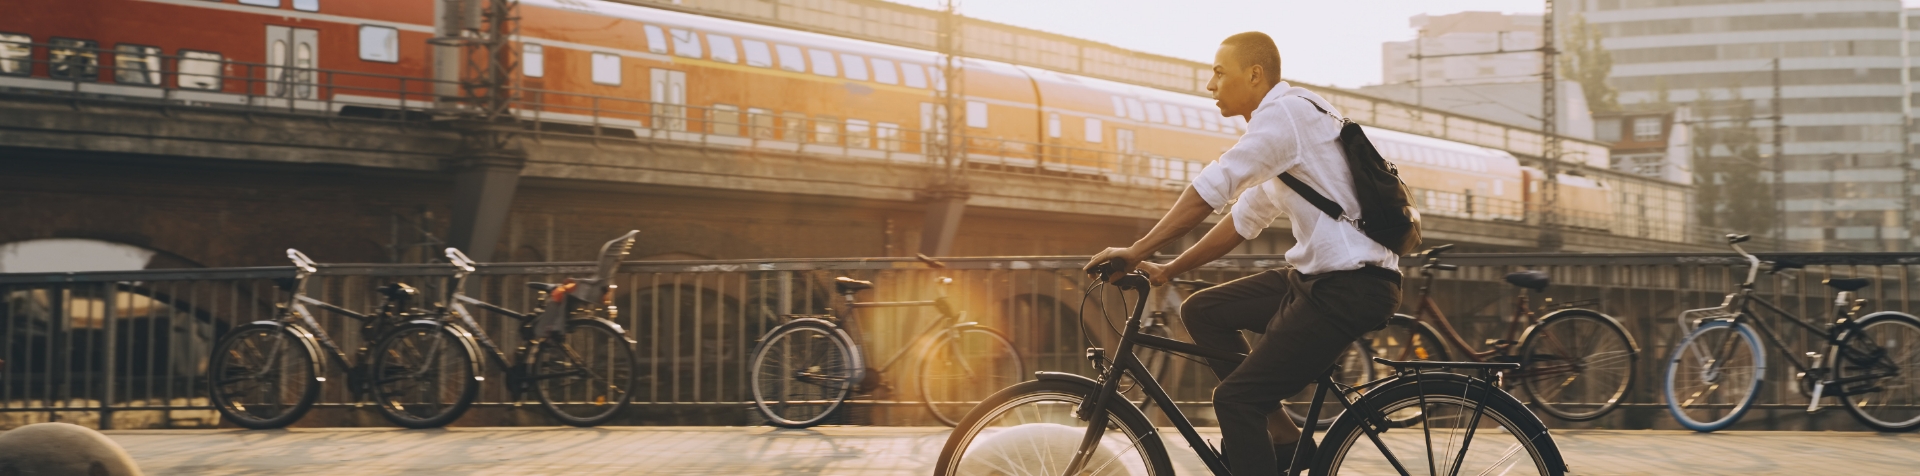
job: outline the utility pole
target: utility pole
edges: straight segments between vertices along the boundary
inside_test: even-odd
[[[931,256],[951,256],[954,239],[969,195],[965,176],[966,130],[966,107],[964,91],[964,67],[961,20],[957,12],[959,0],[944,0],[944,10],[939,29],[938,45],[942,87],[938,90],[939,98],[938,105],[932,113],[934,131],[921,131],[933,159],[927,186],[920,197],[929,204],[923,222],[919,253]]]
[[[1781,60],[1777,56],[1772,62],[1772,97],[1771,101],[1772,143],[1772,183],[1771,191],[1776,212],[1772,235],[1777,251],[1784,250],[1784,230],[1787,223],[1786,210],[1784,206],[1784,169],[1783,165],[1785,128],[1783,116],[1783,99],[1781,79]]]
[[[518,5],[518,0],[443,0],[442,7],[461,23],[445,29],[442,36],[430,39],[429,44],[458,48],[466,61],[459,77],[463,106],[454,125],[462,137],[462,148],[447,160],[455,182],[449,244],[482,261],[494,260],[493,252],[507,220],[513,195],[526,158],[524,151],[511,148],[511,142],[519,126],[511,108],[519,87]]]
[[[1541,186],[1541,227],[1538,244],[1542,250],[1559,250],[1564,244],[1558,222],[1557,194],[1561,149],[1560,138],[1557,131],[1557,52],[1555,48],[1554,0],[1545,0],[1541,53],[1543,61],[1542,82],[1542,126],[1543,146],[1542,155],[1544,179]]]

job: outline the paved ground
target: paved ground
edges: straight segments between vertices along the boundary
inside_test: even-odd
[[[149,475],[298,474],[358,475],[441,474],[459,475],[636,474],[761,474],[916,475],[928,473],[947,435],[945,428],[837,427],[808,430],[778,430],[761,427],[622,427],[591,429],[559,428],[467,428],[442,430],[312,429],[277,431],[206,430],[134,430],[106,432],[129,451]],[[1573,430],[1554,433],[1576,474],[1844,474],[1848,476],[1913,474],[1920,469],[1920,434],[1894,435],[1827,432],[1727,432],[1700,435],[1691,432]],[[1205,474],[1189,455],[1183,462],[1182,474]],[[1170,448],[1188,456],[1184,445],[1176,442]]]

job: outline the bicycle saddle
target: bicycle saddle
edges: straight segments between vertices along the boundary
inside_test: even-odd
[[[846,277],[837,277],[835,280],[835,285],[839,294],[848,294],[857,292],[862,290],[871,289],[875,286],[869,281],[857,280]]]
[[[1853,291],[1864,288],[1870,285],[1871,281],[1867,278],[1835,278],[1823,280],[1823,284],[1840,291]]]
[[[550,292],[560,286],[559,284],[553,283],[529,282],[524,285],[531,290],[542,292]]]
[[[1537,292],[1544,292],[1550,283],[1550,277],[1546,272],[1535,270],[1527,270],[1507,274],[1503,278],[1509,283],[1519,287],[1533,290]]]
[[[394,283],[386,285],[380,286],[375,289],[389,299],[396,300],[406,300],[410,299],[418,294],[417,289],[404,283]]]

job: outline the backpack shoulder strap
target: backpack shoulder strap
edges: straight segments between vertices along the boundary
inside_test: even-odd
[[[1302,181],[1294,177],[1289,173],[1283,172],[1277,177],[1298,194],[1324,213],[1336,220],[1340,220],[1344,213],[1343,207],[1318,192]]]

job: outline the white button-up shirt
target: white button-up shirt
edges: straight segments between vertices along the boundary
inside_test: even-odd
[[[1339,114],[1331,104],[1311,91],[1282,82],[1272,89],[1253,112],[1246,134],[1216,161],[1208,165],[1192,182],[1197,192],[1216,211],[1233,204],[1230,215],[1236,229],[1245,239],[1254,239],[1282,213],[1290,217],[1296,244],[1284,254],[1287,261],[1301,273],[1309,274],[1358,269],[1367,264],[1398,270],[1398,255],[1364,235],[1354,223],[1340,221],[1319,210],[1276,177],[1285,171],[1341,206],[1349,217],[1358,218],[1360,207],[1354,192],[1351,173],[1338,139],[1341,125],[1334,117],[1316,110],[1309,100],[1332,113]],[[1229,202],[1237,194],[1237,202]]]

